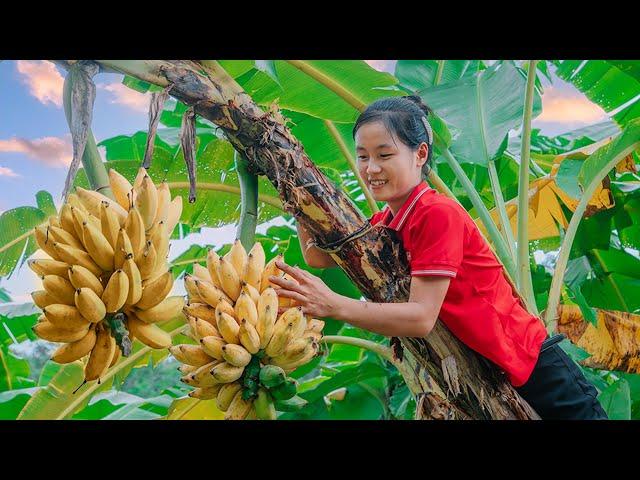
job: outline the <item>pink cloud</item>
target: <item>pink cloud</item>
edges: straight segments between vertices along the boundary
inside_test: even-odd
[[[12,169],[5,167],[0,166],[0,176],[14,177],[18,177],[21,176],[12,170]]]
[[[150,96],[146,94],[136,91],[128,87],[121,83],[111,83],[107,84],[97,84],[98,88],[105,90],[111,93],[112,95],[111,103],[119,104],[136,111],[145,113],[148,111]]]
[[[48,61],[33,61],[19,60],[17,63],[17,70],[22,76],[22,82],[28,85],[30,93],[42,103],[46,105],[50,103],[60,107],[62,106],[62,96],[64,80],[63,76],[59,73],[54,64]]]
[[[397,60],[364,60],[368,65],[377,70],[386,72],[393,73],[396,61]]]
[[[589,124],[604,120],[607,116],[606,112],[600,107],[592,102],[579,92],[574,92],[549,86],[545,88],[542,98],[543,111],[536,119],[536,121],[547,122],[559,122],[577,124]]]
[[[7,140],[0,140],[0,152],[17,153],[22,153],[48,166],[56,168],[60,168],[69,166],[72,160],[72,145],[70,141],[70,134],[64,138],[54,137],[45,137],[38,139],[31,140],[22,138],[14,137]]]

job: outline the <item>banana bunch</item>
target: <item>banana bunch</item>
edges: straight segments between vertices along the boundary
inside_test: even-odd
[[[109,171],[110,185],[115,197],[115,201],[97,192],[78,187],[68,198],[57,216],[49,217],[48,224],[34,228],[37,245],[52,258],[29,260],[28,266],[41,277],[44,289],[32,293],[33,301],[44,312],[33,329],[40,338],[65,344],[54,352],[52,359],[59,363],[69,363],[89,355],[85,367],[85,381],[98,379],[116,362],[121,354],[128,355],[134,337],[153,348],[160,349],[171,345],[171,337],[154,323],[172,318],[181,313],[184,303],[183,297],[167,297],[173,286],[173,277],[168,267],[169,236],[180,219],[183,201],[179,195],[172,200],[166,183],[157,186],[152,182],[145,169],[141,167],[133,185],[114,170]]]
[[[214,250],[208,252],[206,267],[194,263],[193,275],[186,275],[184,280],[189,300],[184,310],[188,323],[188,335],[200,344],[184,344],[171,347],[170,352],[183,364],[179,369],[183,375],[181,380],[196,389],[188,393],[191,397],[203,399],[216,399],[218,408],[226,413],[224,419],[274,419],[276,409],[287,411],[303,406],[304,400],[296,396],[297,382],[285,376],[312,359],[318,352],[324,322],[304,315],[300,306],[293,306],[284,298],[279,298],[269,277],[284,274],[276,265],[279,255],[265,265],[265,252],[258,241],[248,253],[237,239],[228,253],[220,258]]]

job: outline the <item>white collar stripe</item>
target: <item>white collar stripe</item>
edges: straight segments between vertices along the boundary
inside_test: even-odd
[[[419,193],[418,193],[406,210],[396,228],[399,232],[408,215],[411,211],[413,207],[420,197],[430,189],[426,188]]]

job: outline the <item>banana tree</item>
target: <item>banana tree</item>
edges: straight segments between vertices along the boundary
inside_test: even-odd
[[[312,232],[318,243],[328,245],[356,232],[367,221],[342,192],[336,189],[308,158],[300,144],[274,115],[263,111],[237,87],[233,79],[220,69],[210,68],[203,62],[165,62],[96,61],[104,68],[121,72],[164,88],[171,84],[171,95],[187,105],[194,106],[196,114],[216,124],[234,147],[247,158],[249,171],[266,176],[277,188],[284,207]],[[402,363],[406,381],[419,399],[419,414],[431,418],[529,418],[536,416],[496,371],[461,344],[439,323],[429,339],[402,339],[405,347]],[[387,236],[365,231],[362,236],[344,244],[333,256],[351,279],[368,298],[380,301],[403,301],[408,295],[408,274],[400,246]],[[327,74],[327,65],[320,62],[293,66],[299,71],[289,70],[292,76],[304,73],[311,75]],[[270,90],[264,86],[255,86],[255,91],[269,99]],[[357,111],[345,109],[343,118],[353,119]],[[447,388],[457,394],[451,402],[447,398]],[[344,73],[342,88],[349,87]],[[391,256],[384,255],[385,251],[393,252]]]

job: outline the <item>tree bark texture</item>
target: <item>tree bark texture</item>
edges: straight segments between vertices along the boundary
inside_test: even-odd
[[[233,146],[248,158],[248,168],[253,173],[267,176],[278,191],[284,206],[310,233],[319,246],[339,245],[341,240],[356,232],[365,233],[343,244],[332,256],[363,294],[373,302],[406,302],[409,296],[410,276],[405,252],[394,231],[374,227],[367,231],[368,221],[346,195],[321,173],[305,153],[302,145],[276,116],[259,108],[249,96],[240,91],[234,81],[222,72],[209,69],[195,61],[161,61],[134,62],[118,61],[98,61],[103,67],[125,73],[161,86],[171,85],[170,95],[195,109],[196,114],[210,120],[222,129]],[[422,419],[533,419],[539,417],[516,392],[498,369],[457,340],[439,320],[432,332],[425,338],[402,338],[394,350],[400,359],[397,365],[417,401],[416,417]]]

